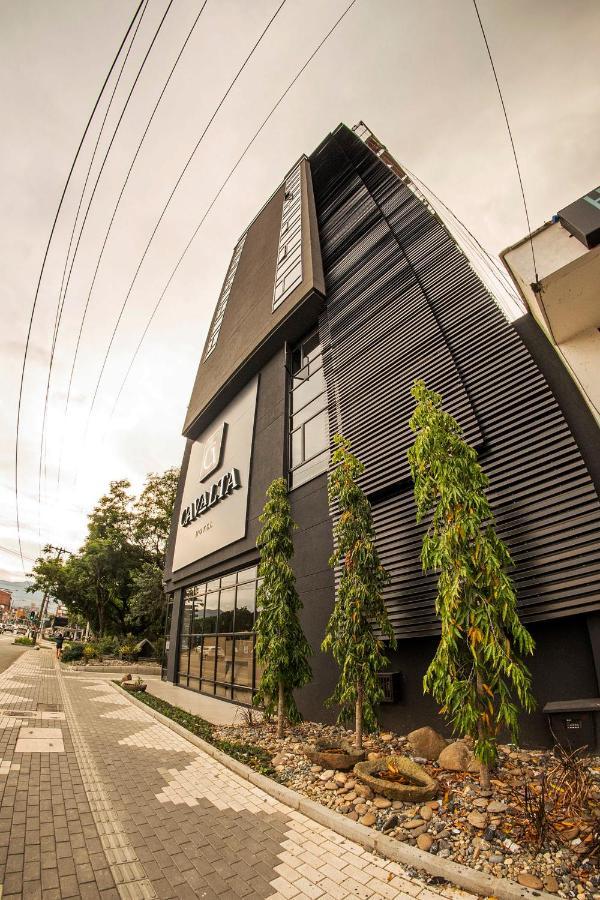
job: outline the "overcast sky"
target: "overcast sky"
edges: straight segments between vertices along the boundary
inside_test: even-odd
[[[66,294],[52,377],[40,503],[38,479],[42,417],[51,342],[63,270],[77,206],[105,107],[101,105],[78,165],[51,248],[34,323],[23,398],[19,477],[21,530],[27,566],[45,541],[75,549],[85,533],[86,515],[112,479],[128,477],[138,490],[146,473],[179,464],[183,449],[181,429],[202,346],[234,242],[295,160],[312,151],[341,120],[351,126],[362,118],[401,162],[433,188],[493,254],[525,235],[526,224],[504,120],[471,0],[358,0],[276,112],[212,210],[167,292],[113,415],[115,398],[145,324],[177,260],[218,187],[280,94],[350,0],[288,0],[209,130],[162,223],[128,301],[90,417],[91,399],[114,324],[152,229],[182,167],[235,72],[281,0],[209,0],[161,102],[121,202],[90,299],[66,418],[65,402],[75,345],[98,257],[112,211],[141,134],[202,0],[174,0],[123,118],[91,206]],[[27,328],[43,253],[63,186],[88,116],[137,4],[120,0],[3,0],[0,4],[0,94],[3,106],[1,146],[0,363],[0,547],[0,577],[22,578],[16,535],[14,453],[17,396]],[[600,81],[598,77],[599,2],[593,0],[480,0],[480,7],[513,127],[533,227],[599,183]],[[168,1],[149,0],[101,138],[83,210],[129,89]]]

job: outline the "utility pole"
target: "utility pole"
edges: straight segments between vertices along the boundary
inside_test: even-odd
[[[43,597],[40,610],[39,623],[39,631],[43,631],[43,624],[45,616],[45,613],[49,597],[48,591],[46,591]],[[58,547],[51,545],[47,545],[45,550],[52,550],[56,551],[55,561],[59,561],[63,553],[64,554],[73,555],[66,548]],[[32,638],[33,642],[36,646],[37,640],[38,629],[34,629]]]

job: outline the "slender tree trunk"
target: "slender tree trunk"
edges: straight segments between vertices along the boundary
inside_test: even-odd
[[[479,761],[479,777],[481,792],[488,795],[491,791],[490,780],[490,773],[489,764]],[[477,693],[479,698],[483,698],[484,694],[482,684],[482,680],[479,672],[477,675]],[[484,725],[480,717],[478,723],[478,731],[479,739],[481,740],[486,736]]]
[[[361,683],[357,683],[357,693],[355,713],[355,748],[362,751],[363,743],[363,687]]]
[[[285,719],[284,714],[284,684],[282,679],[279,682],[278,704],[277,723],[277,738],[284,738],[284,723]]]

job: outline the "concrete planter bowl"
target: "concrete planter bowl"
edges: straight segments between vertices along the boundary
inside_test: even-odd
[[[407,757],[397,756],[391,756],[376,760],[361,762],[354,766],[354,772],[358,780],[369,787],[375,793],[392,800],[398,800],[406,802],[415,802],[431,800],[436,796],[439,790],[438,783],[420,766]],[[385,772],[389,762],[397,771],[407,779],[408,784],[403,784],[381,777],[379,773]]]
[[[348,771],[365,759],[366,753],[353,747],[349,744],[342,741],[338,747],[327,741],[318,740],[311,744],[305,745],[303,752],[311,762],[325,769]]]

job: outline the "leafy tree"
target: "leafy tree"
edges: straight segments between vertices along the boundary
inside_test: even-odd
[[[310,682],[312,674],[309,662],[311,650],[302,630],[299,617],[302,605],[295,586],[295,577],[289,561],[294,553],[292,535],[295,525],[292,519],[286,483],[282,477],[273,481],[267,491],[267,500],[260,518],[263,527],[257,540],[260,556],[258,574],[262,581],[257,594],[258,615],[255,626],[256,634],[256,660],[263,668],[255,703],[264,705],[266,711],[271,714],[277,709],[277,737],[283,737],[285,719],[293,723],[301,720],[292,691]]]
[[[162,569],[164,565],[164,559],[171,526],[171,521],[179,477],[179,468],[171,468],[160,474],[152,473],[147,476],[146,482],[140,495],[134,505],[134,532],[136,541]]]
[[[143,634],[156,638],[162,635],[164,627],[165,607],[165,596],[162,583],[163,574],[161,569],[153,562],[144,562],[138,570],[133,574],[133,586],[129,601],[129,607],[126,622],[137,634]]]
[[[88,517],[88,533],[80,551],[65,560],[56,560],[46,552],[37,560],[32,573],[33,582],[32,589],[46,591],[68,609],[70,617],[78,615],[88,621],[99,637],[105,633],[122,635],[130,629],[155,637],[161,634],[165,603],[162,587],[162,570],[177,482],[177,470],[170,469],[162,475],[150,474],[137,501],[131,493],[131,484],[126,480],[114,481]]]
[[[330,501],[339,505],[339,517],[334,528],[334,553],[329,561],[332,567],[342,566],[334,607],[322,646],[323,651],[331,651],[340,669],[340,677],[334,693],[328,702],[341,705],[339,720],[346,720],[355,714],[355,746],[362,750],[363,729],[373,730],[377,727],[376,706],[384,697],[377,675],[388,663],[380,639],[374,634],[373,626],[389,641],[392,648],[396,646],[395,636],[387,615],[382,592],[390,577],[381,564],[375,544],[375,535],[370,504],[357,482],[365,467],[351,451],[351,443],[340,435],[334,437],[335,448],[331,460],[334,468],[329,477],[328,491]]]
[[[88,517],[88,532],[90,537],[110,540],[113,543],[121,541],[130,541],[133,537],[134,526],[133,497],[129,492],[132,484],[126,479],[111,482],[108,493],[100,498],[96,506]]]
[[[528,712],[534,708],[530,673],[519,655],[533,654],[534,641],[519,619],[514,585],[505,570],[512,564],[508,549],[495,532],[493,514],[485,493],[489,481],[477,460],[477,453],[465,441],[457,421],[442,409],[442,397],[418,380],[410,390],[417,404],[409,426],[417,436],[408,454],[413,479],[418,521],[433,513],[422,547],[422,569],[439,572],[436,611],[441,620],[442,636],[435,655],[424,678],[424,689],[443,705],[442,709],[455,733],[471,736],[475,742],[475,754],[480,763],[480,781],[483,791],[489,791],[489,771],[497,757],[497,734],[504,725],[516,742],[518,730],[518,704]]]

